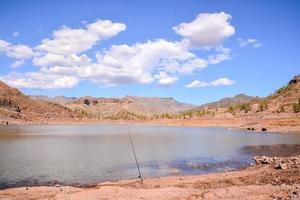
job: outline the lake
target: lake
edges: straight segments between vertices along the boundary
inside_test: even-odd
[[[251,155],[259,153],[264,150],[266,154],[271,153],[279,155],[281,151],[295,152],[295,148],[299,151],[300,135],[268,133],[252,133],[224,128],[204,127],[187,127],[140,125],[29,125],[25,126],[0,126],[0,188],[39,185],[51,185],[55,184],[84,186],[110,180],[136,178],[138,175],[128,133],[131,133],[143,177],[166,176],[176,174],[197,174],[236,169],[247,166],[252,162]],[[273,152],[272,148],[276,146],[277,150]]]

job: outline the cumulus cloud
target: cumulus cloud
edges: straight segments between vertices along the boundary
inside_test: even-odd
[[[233,81],[227,78],[222,78],[209,82],[202,81],[196,80],[195,80],[189,84],[184,87],[188,88],[196,88],[212,86],[225,86],[232,85],[236,82],[234,81]]]
[[[41,41],[43,42],[35,48],[36,50],[43,51],[48,53],[64,55],[68,55],[78,53],[80,53],[89,49],[98,42],[102,40],[107,39],[116,35],[120,32],[126,30],[126,25],[119,23],[113,23],[108,20],[99,20],[91,24],[87,24],[84,29],[73,29],[68,27],[64,27],[58,30],[53,32],[53,39],[48,38]]]
[[[6,52],[8,49],[10,45],[11,44],[3,40],[0,40],[0,52]]]
[[[257,40],[252,38],[246,39],[248,40],[244,40],[240,38],[238,40],[240,47],[244,47],[250,45],[255,48],[257,48],[261,46],[261,43]]]
[[[0,52],[4,53],[8,56],[7,57],[18,59],[27,59],[31,58],[36,55],[33,50],[29,47],[25,45],[13,45],[8,42],[4,41],[5,40],[0,40]]]
[[[203,13],[198,15],[194,21],[187,23],[182,23],[177,26],[173,27],[173,30],[178,34],[185,38],[187,38],[191,45],[195,47],[210,47],[215,46],[221,43],[226,38],[231,37],[235,32],[235,28],[230,24],[231,16],[232,15],[222,12],[218,13]]]
[[[27,73],[22,73],[24,74],[16,73],[12,73],[5,76],[1,77],[2,80],[11,86],[16,87],[30,88],[37,89],[50,89],[67,88],[71,88],[75,86],[79,83],[79,81],[76,77],[64,75],[48,74],[43,73],[39,72],[29,72]]]
[[[224,39],[234,34],[234,27],[230,25],[231,16],[222,12],[220,13],[206,13],[198,15],[196,19],[189,23],[183,23],[173,28],[178,33],[184,37],[180,40],[176,41],[170,41],[163,39],[156,39],[130,45],[125,44],[113,45],[106,50],[102,50],[94,54],[90,52],[86,52],[104,40],[114,36],[126,29],[126,24],[112,22],[108,20],[98,20],[92,24],[85,23],[83,28],[71,28],[65,26],[53,32],[51,37],[42,40],[40,44],[32,48],[25,45],[13,45],[0,39],[0,52],[4,52],[7,56],[17,60],[11,66],[15,68],[23,64],[25,60],[31,59],[33,65],[38,67],[35,72],[17,73],[11,73],[0,78],[12,86],[19,87],[47,89],[68,88],[76,86],[80,81],[85,80],[91,81],[101,86],[115,86],[123,84],[139,83],[143,84],[156,83],[160,85],[169,85],[174,83],[179,80],[182,76],[192,74],[209,66],[220,63],[231,58],[230,49],[225,47],[221,44]],[[209,54],[199,58],[198,53],[208,50]],[[194,52],[200,50],[193,47],[203,47],[200,52]]]
[[[162,85],[169,85],[175,83],[178,79],[177,77],[173,77],[169,75],[165,72],[159,72],[159,74],[154,75],[154,79],[155,78],[159,80],[159,84]]]
[[[27,59],[32,58],[35,54],[31,48],[25,45],[11,45],[6,53],[8,57],[19,59]]]
[[[24,64],[24,60],[19,60],[15,61],[13,64],[9,65],[13,68],[17,68]]]

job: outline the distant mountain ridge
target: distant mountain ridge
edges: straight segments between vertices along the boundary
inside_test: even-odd
[[[120,98],[114,98],[92,97],[88,96],[76,98],[60,96],[51,98],[46,96],[28,96],[24,94],[17,89],[8,86],[4,82],[0,81],[0,123],[21,121],[27,122],[68,122],[81,121],[86,119],[95,121],[100,120],[145,120],[165,118],[177,119],[202,118],[200,117],[238,118],[245,118],[260,119],[264,117],[284,116],[287,117],[291,116],[298,117],[300,112],[300,76],[298,75],[291,79],[287,84],[268,96],[263,98],[248,96],[244,94],[239,94],[233,97],[227,97],[215,102],[205,104],[200,106],[196,106],[189,104],[181,103],[172,98],[149,97],[127,96]]]
[[[184,111],[182,115],[187,115],[194,118],[208,116],[215,116],[230,117],[237,116],[258,115],[263,116],[261,115],[286,114],[300,113],[300,75],[294,77],[285,85],[273,93],[266,97],[254,97],[248,96],[244,94],[239,94],[233,97],[227,97],[215,102],[204,104],[188,111]]]
[[[53,97],[53,98],[45,96],[31,96],[32,99],[47,101],[60,104],[69,108],[73,110],[80,110],[88,115],[103,117],[107,116],[116,115],[121,112],[124,116],[124,113],[129,113],[138,115],[142,115],[146,117],[154,116],[164,114],[162,113],[176,114],[183,111],[194,108],[196,106],[189,104],[177,102],[174,98],[148,97],[131,96],[127,96],[120,98],[114,98],[94,97],[88,96],[76,98],[74,97],[63,97],[65,96]]]
[[[201,105],[200,108],[204,108],[207,107],[211,108],[222,107],[224,108],[232,106],[239,104],[248,103],[252,101],[254,99],[258,99],[258,97],[255,97],[249,96],[245,94],[241,93],[241,94],[236,95],[232,97],[230,97],[222,98],[222,99],[218,101],[205,104]]]

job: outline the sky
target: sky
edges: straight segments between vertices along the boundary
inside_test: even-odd
[[[300,73],[300,1],[284,0],[271,1],[263,0],[252,1],[224,0],[187,0],[181,1],[173,0],[157,1],[113,1],[87,0],[83,1],[55,0],[48,1],[36,0],[19,1],[11,0],[0,0],[0,79],[11,86],[19,88],[24,94],[55,96],[63,95],[71,97],[88,96],[102,97],[145,96],[172,97],[181,102],[201,104],[241,93],[253,96],[267,96],[285,84],[294,76]]]

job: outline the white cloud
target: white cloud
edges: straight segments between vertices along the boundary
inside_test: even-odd
[[[18,59],[23,59],[23,60],[31,58],[36,55],[31,48],[25,45],[11,45],[10,43],[3,40],[0,40],[0,52],[6,53],[7,57]]]
[[[166,76],[157,75],[158,74],[166,74],[166,66],[171,63],[176,61],[185,62],[195,57],[195,55],[189,52],[185,44],[180,42],[171,42],[161,39],[153,41],[149,41],[145,43],[137,43],[131,46],[127,45],[114,45],[107,51],[102,54],[97,54],[98,61],[87,67],[83,67],[79,69],[79,75],[83,78],[91,80],[100,84],[104,84],[115,85],[131,83],[150,83],[157,79],[162,84],[170,83],[171,79],[167,80]],[[172,71],[168,69],[168,73],[173,74],[179,73],[177,68]],[[173,76],[172,81],[174,82],[176,78]]]
[[[74,67],[80,65],[87,65],[92,61],[84,54],[77,56],[76,54],[72,54],[67,56],[56,54],[48,53],[40,57],[35,57],[33,60],[33,64],[37,66],[43,67],[62,66],[67,66]]]
[[[250,45],[251,45],[255,48],[257,48],[261,46],[261,43],[257,40],[252,38],[246,39],[248,40],[244,40],[240,38],[238,40],[240,47],[244,47]]]
[[[173,77],[169,75],[165,72],[159,72],[159,74],[154,75],[154,78],[159,80],[159,84],[162,85],[169,85],[175,83],[178,79],[177,77]]]
[[[19,59],[28,59],[34,56],[35,54],[31,48],[25,45],[14,45],[16,46],[11,45],[6,53],[8,57]]]
[[[22,74],[16,73],[12,73],[5,76],[1,77],[1,81],[2,80],[9,85],[15,87],[27,88],[40,89],[50,89],[67,88],[71,88],[75,86],[79,83],[79,81],[76,77],[70,76],[64,76],[52,74],[46,74],[38,72],[31,72]]]
[[[221,43],[226,38],[230,37],[235,33],[235,29],[230,23],[232,16],[223,12],[218,13],[203,13],[198,15],[195,20],[189,23],[182,23],[177,26],[173,27],[173,29],[176,33],[189,40],[190,44],[195,47],[210,47],[215,46]]]
[[[159,39],[149,40],[143,43],[113,45],[108,49],[99,51],[95,54],[86,51],[92,48],[103,40],[112,37],[126,29],[126,25],[121,23],[114,23],[108,20],[99,20],[93,23],[84,25],[84,28],[77,28],[63,27],[58,30],[54,31],[52,37],[43,39],[40,44],[32,49],[25,45],[12,45],[6,41],[0,40],[0,52],[4,52],[9,57],[17,59],[11,66],[15,68],[23,64],[26,59],[31,59],[33,65],[38,66],[37,71],[24,73],[11,73],[1,78],[13,86],[17,87],[38,88],[45,89],[68,88],[76,86],[80,81],[85,80],[91,81],[103,87],[125,84],[138,83],[142,84],[157,83],[160,85],[169,85],[174,83],[179,80],[182,76],[192,74],[211,65],[220,63],[231,58],[230,53],[231,50],[222,46],[221,41],[234,33],[234,29],[229,23],[231,16],[222,12],[223,13],[201,14],[192,22],[187,24],[184,23],[174,28],[178,32],[185,37],[179,41],[168,41],[164,39]],[[201,52],[209,51],[209,54],[204,57],[199,57],[194,46],[201,44]],[[206,36],[203,34],[216,34],[212,36]],[[215,19],[215,24],[209,26]],[[193,26],[197,27],[193,33]],[[191,35],[184,34],[190,31]],[[198,39],[197,34],[201,34]]]
[[[5,52],[9,49],[10,43],[7,42],[3,40],[0,40],[0,52]]]
[[[196,80],[195,80],[189,84],[184,87],[188,88],[196,88],[212,86],[225,86],[232,85],[236,82],[234,81],[233,81],[227,78],[222,78],[209,82],[202,81]]]
[[[19,36],[19,32],[17,31],[16,31],[11,35],[14,37],[15,37]]]
[[[13,64],[9,65],[13,68],[17,68],[24,64],[24,60],[19,60],[15,61]]]
[[[211,85],[215,86],[219,86],[232,85],[236,82],[234,81],[233,81],[227,78],[221,78],[216,80],[215,80],[211,82]]]
[[[196,80],[194,80],[194,81],[187,85],[186,84],[186,88],[191,88],[204,87],[209,86],[209,83],[207,82]]]
[[[126,30],[126,25],[119,23],[113,23],[108,20],[99,20],[95,22],[86,25],[85,29],[73,29],[68,27],[64,27],[58,30],[53,32],[53,39],[46,39],[42,40],[42,43],[35,48],[36,50],[43,51],[47,53],[57,54],[64,55],[68,55],[78,53],[80,53],[89,49],[98,42],[102,40],[107,39],[116,35],[120,32]]]
[[[210,55],[208,58],[208,64],[217,64],[227,60],[230,60],[231,58],[230,51],[232,51],[228,48],[224,48],[223,46],[218,46],[216,49],[217,54],[214,55]]]

